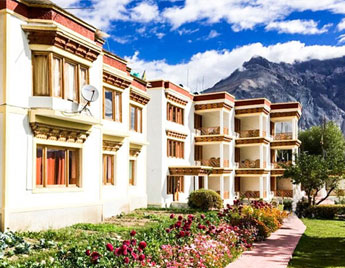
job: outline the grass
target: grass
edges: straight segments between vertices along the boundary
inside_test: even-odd
[[[317,268],[321,267],[334,268],[345,268],[345,221],[335,220],[302,219],[307,228],[298,245],[289,264],[289,268]]]

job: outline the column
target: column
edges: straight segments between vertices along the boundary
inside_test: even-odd
[[[224,198],[224,177],[222,174],[220,177],[220,195],[223,200]]]
[[[263,135],[263,116],[264,115],[260,114],[259,119],[259,136],[262,137]]]
[[[264,184],[264,179],[262,175],[259,179],[260,179],[259,183],[260,182],[259,186],[260,192],[260,198],[263,198]]]
[[[262,145],[259,145],[259,154],[260,158],[259,156],[260,162],[260,168],[263,168],[264,157],[263,148],[264,145],[260,144]]]
[[[199,189],[199,179],[198,178],[200,177],[196,176],[193,176],[194,180],[194,189],[197,190]]]
[[[219,121],[220,125],[219,123],[220,131],[220,135],[223,135],[224,133],[224,119],[223,121],[224,113],[222,108],[219,113],[220,113],[219,116]]]
[[[219,146],[219,151],[220,163],[220,167],[224,167],[224,148],[223,143],[220,143]]]
[[[293,118],[291,123],[292,127],[292,138],[293,140],[297,139],[297,126],[296,121],[298,121],[294,118]]]
[[[204,189],[208,189],[208,176],[204,176],[203,179],[204,177]]]

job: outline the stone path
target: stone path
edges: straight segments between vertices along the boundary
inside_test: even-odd
[[[253,250],[244,252],[239,259],[225,267],[227,268],[286,268],[288,264],[297,245],[300,238],[304,232],[306,228],[302,221],[295,215],[290,215],[285,221],[282,227],[274,233],[266,240],[262,242],[256,243],[255,242]]]

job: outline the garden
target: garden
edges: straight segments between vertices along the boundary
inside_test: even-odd
[[[128,214],[121,215],[112,218],[101,224],[77,224],[67,228],[37,232],[22,232],[18,233],[8,232],[0,234],[0,267],[127,267],[224,267],[235,259],[245,251],[251,249],[254,241],[263,240],[273,232],[280,228],[287,213],[267,203],[257,200],[245,205],[237,200],[233,206],[228,205],[224,208],[219,208],[219,204],[215,204],[215,208],[205,211],[198,209],[140,209]]]

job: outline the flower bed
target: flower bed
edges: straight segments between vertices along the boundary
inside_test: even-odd
[[[251,248],[254,241],[265,239],[273,232],[279,228],[287,214],[273,207],[269,204],[257,201],[253,201],[250,205],[243,205],[238,202],[233,206],[227,206],[227,208],[216,212],[212,212],[205,214],[189,215],[185,217],[171,214],[170,219],[166,227],[162,226],[151,231],[142,233],[131,232],[132,239],[105,245],[97,251],[87,251],[83,259],[86,265],[93,265],[96,267],[139,267],[137,266],[147,267],[224,267],[229,263],[239,256],[242,252]]]
[[[27,261],[24,266],[18,265],[13,267],[137,267],[224,267],[238,257],[243,251],[248,250],[252,247],[253,242],[264,239],[280,227],[287,214],[263,202],[254,201],[249,205],[244,205],[239,202],[232,206],[228,206],[224,209],[216,211],[210,211],[205,213],[197,212],[187,215],[183,214],[160,217],[161,222],[153,228],[128,232],[123,239],[106,237],[106,233],[99,235],[93,234],[87,247],[74,243],[74,246],[65,248],[59,245],[58,250],[50,255],[48,259],[39,262],[35,261]]]

